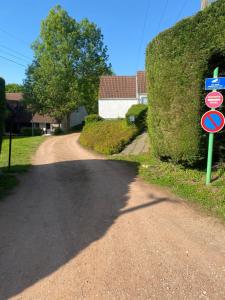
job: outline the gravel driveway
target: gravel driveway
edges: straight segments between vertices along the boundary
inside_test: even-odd
[[[0,203],[0,299],[55,299],[192,299],[225,299],[225,227],[216,220],[199,213],[189,206],[156,187],[144,183],[138,178],[134,167],[123,162],[111,161],[83,149],[77,142],[78,134],[48,138],[40,147],[34,158],[34,165],[29,172],[22,177],[21,183],[5,201]]]

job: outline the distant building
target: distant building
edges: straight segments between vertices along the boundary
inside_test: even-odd
[[[99,115],[104,118],[107,119],[125,118],[126,113],[131,106],[138,103],[147,104],[148,100],[147,98],[146,77],[145,71],[140,71],[134,76],[102,76],[100,79],[99,98],[98,103],[98,107]]]
[[[15,115],[13,129],[13,133],[20,133],[20,130],[24,127],[32,127],[32,123],[35,128],[39,128],[48,133],[54,132],[55,128],[59,127],[58,122],[53,118],[47,115],[41,115],[37,113],[33,114],[29,110],[24,107],[23,102],[23,93],[6,93],[6,100],[8,105],[15,111]],[[66,124],[66,118],[62,121],[61,128],[64,130],[80,124],[84,122],[84,118],[88,115],[84,106],[81,106],[72,111],[68,118],[69,124]],[[8,118],[5,125],[6,131],[7,132],[9,131],[10,121]]]
[[[35,128],[39,128],[44,130],[49,133],[53,131],[55,127],[58,127],[56,120],[55,120],[49,116],[45,115],[41,115],[37,113],[33,114],[28,110],[25,108],[22,102],[23,100],[23,93],[6,93],[6,99],[7,103],[12,109],[15,113],[14,119],[13,130],[14,133],[20,133],[21,129],[24,127],[32,127],[32,122],[34,127]],[[6,132],[9,132],[10,124],[10,120],[6,118],[5,127]]]

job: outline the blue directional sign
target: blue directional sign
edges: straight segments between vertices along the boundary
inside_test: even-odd
[[[217,78],[207,78],[205,81],[205,90],[220,90],[225,89],[225,77],[219,77]]]

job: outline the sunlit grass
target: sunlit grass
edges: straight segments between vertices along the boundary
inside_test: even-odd
[[[0,158],[0,170],[2,174],[0,174],[0,198],[2,198],[6,193],[8,191],[18,183],[18,173],[26,171],[31,165],[32,156],[35,152],[40,144],[45,138],[41,136],[37,136],[35,137],[13,137],[12,144],[11,167],[12,168],[8,169],[9,144],[9,138],[3,139],[2,152]]]

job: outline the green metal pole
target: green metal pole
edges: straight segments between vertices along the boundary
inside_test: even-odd
[[[210,184],[211,182],[212,165],[213,153],[214,136],[214,133],[209,133],[209,137],[208,150],[207,169],[206,181],[206,185]],[[213,76],[214,78],[218,78],[219,72],[219,68],[217,67],[214,71]],[[210,110],[214,110],[216,109],[212,109]],[[216,91],[215,89],[214,91]]]

